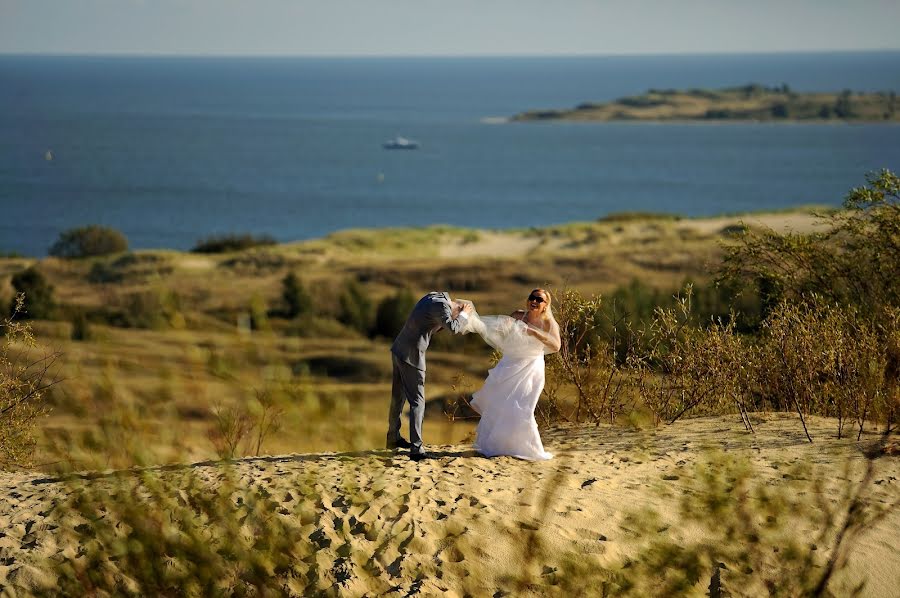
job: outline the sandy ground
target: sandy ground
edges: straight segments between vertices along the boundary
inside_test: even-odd
[[[521,232],[480,230],[476,241],[462,240],[443,244],[438,251],[439,258],[452,258],[490,257],[497,258],[524,258],[539,251],[544,254],[573,253],[568,247],[572,240],[564,237],[545,239]],[[752,227],[767,227],[779,233],[808,233],[822,231],[824,224],[812,214],[803,212],[785,212],[781,213],[751,213],[743,215],[685,219],[674,222],[663,221],[662,226],[676,228],[683,233],[687,231],[714,239],[727,227],[743,224]],[[615,223],[596,226],[605,231],[606,238],[582,245],[578,251],[584,251],[588,248],[601,253],[611,247],[633,243],[660,234],[651,228],[660,224],[649,220],[629,223],[622,227],[622,232],[612,232],[619,226]]]
[[[701,219],[692,219],[679,222],[680,226],[690,227],[703,234],[712,234],[727,226],[741,222],[749,226],[761,226],[770,228],[776,232],[783,234],[788,233],[801,233],[822,232],[824,223],[811,214],[799,212],[787,212],[785,213],[767,213],[751,214],[729,217],[720,217]]]
[[[261,487],[282,504],[281,515],[304,525],[303,534],[317,546],[318,589],[334,595],[361,596],[565,595],[558,584],[567,559],[576,558],[583,566],[617,569],[651,538],[636,532],[628,514],[651,507],[664,523],[656,532],[684,544],[704,533],[680,520],[678,502],[696,486],[696,462],[710,446],[750,460],[760,483],[807,492],[813,479],[831,480],[825,487],[829,503],[838,500],[845,485],[860,481],[866,464],[861,448],[873,443],[875,436],[836,440],[833,421],[813,418],[811,428],[815,442],[808,443],[796,419],[786,414],[757,415],[755,436],[744,432],[736,418],[696,418],[651,432],[601,426],[556,428],[542,432],[546,448],[556,455],[552,461],[534,463],[504,457],[489,459],[475,455],[467,445],[429,447],[438,458],[416,464],[401,452],[379,450],[241,459],[235,464],[240,486]],[[74,483],[41,474],[0,473],[0,596],[23,596],[54,587],[53,562],[79,549],[69,543],[71,529],[86,522],[52,509]],[[895,509],[855,542],[847,566],[829,588],[840,597],[859,581],[867,580],[862,596],[897,597],[900,584],[900,509]],[[883,456],[878,459],[868,502],[882,506],[900,500],[900,456]],[[296,487],[300,478],[315,479],[316,505],[300,504]],[[222,463],[202,463],[184,467],[211,481],[221,476]],[[786,473],[796,463],[813,468],[805,480]],[[113,475],[100,474],[73,482],[79,484],[106,484]],[[508,574],[526,574],[528,586],[515,586]],[[708,577],[688,593],[705,595]],[[831,546],[819,546],[817,552],[826,558]],[[353,487],[359,495],[348,500],[346,488]],[[731,587],[732,595],[742,595],[741,587]],[[797,534],[813,533],[798,526]],[[299,594],[303,587],[287,585]]]

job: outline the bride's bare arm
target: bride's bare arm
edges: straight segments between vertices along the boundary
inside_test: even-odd
[[[559,327],[556,321],[551,319],[549,330],[542,330],[532,326],[528,326],[527,332],[539,340],[553,352],[558,352],[561,347],[561,341]]]

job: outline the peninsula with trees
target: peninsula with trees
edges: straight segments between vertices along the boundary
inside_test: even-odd
[[[873,92],[855,92],[850,90],[828,93],[797,93],[786,84],[775,87],[767,87],[756,83],[742,86],[716,90],[702,89],[677,90],[671,89],[650,89],[645,94],[620,98],[608,103],[583,103],[571,109],[532,110],[514,115],[510,121],[551,121],[555,120],[595,122],[624,121],[728,121],[798,122],[835,121],[862,122],[900,122],[900,104],[895,91]]]

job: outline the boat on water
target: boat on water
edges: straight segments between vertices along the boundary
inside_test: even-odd
[[[383,143],[382,145],[384,149],[418,149],[419,143],[416,141],[400,136],[399,136]]]

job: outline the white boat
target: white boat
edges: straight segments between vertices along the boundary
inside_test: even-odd
[[[417,149],[419,146],[418,142],[401,136],[399,136],[383,143],[383,149]]]

